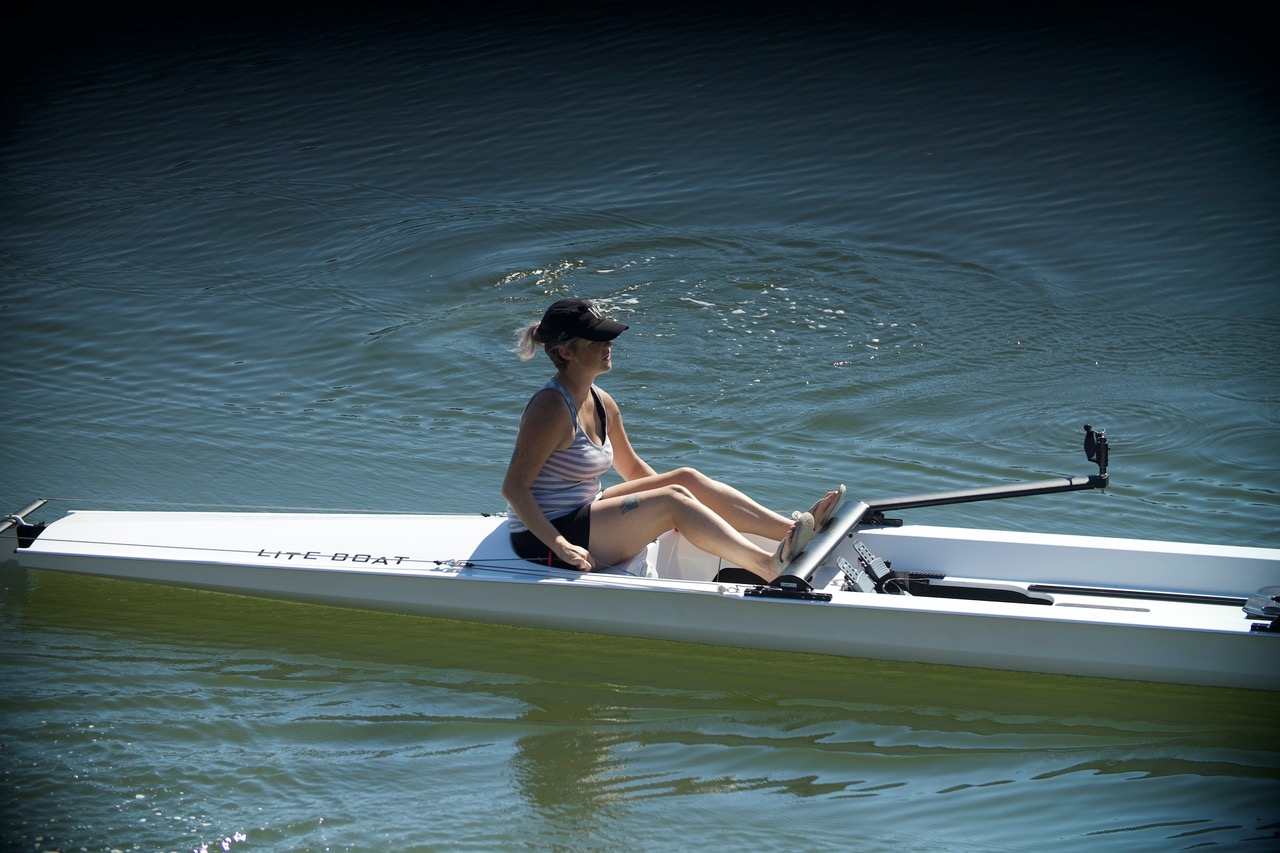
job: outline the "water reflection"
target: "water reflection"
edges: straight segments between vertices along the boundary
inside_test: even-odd
[[[594,710],[565,703],[558,707],[542,707],[530,710],[521,721],[533,732],[516,740],[511,766],[520,793],[538,813],[583,827],[616,821],[627,806],[614,783],[619,774],[625,772],[626,762],[615,753],[627,740],[626,734],[601,727]]]
[[[413,839],[423,826],[422,803],[448,800],[460,832],[468,805],[506,803],[549,846],[586,835],[625,842],[638,825],[671,832],[660,811],[676,801],[716,812],[718,803],[742,805],[757,822],[789,819],[790,813],[840,801],[851,817],[957,827],[990,841],[973,816],[1013,809],[1036,814],[1062,838],[1127,826],[1144,842],[1169,838],[1160,820],[1173,803],[1197,827],[1231,825],[1230,841],[1265,834],[1266,803],[1280,792],[1276,694],[1018,674],[747,651],[498,627],[298,605],[32,571],[24,587],[4,583],[5,746],[20,758],[10,779],[43,792],[107,737],[123,751],[113,758],[132,780],[169,772],[175,753],[197,748],[208,766],[182,783],[198,803],[220,801],[226,784],[250,785],[275,813],[268,819],[297,827],[298,790],[310,791],[328,834],[366,808],[382,808],[391,836]],[[65,784],[68,818],[79,823],[134,791],[94,774],[95,788]],[[259,838],[264,836],[237,812],[223,818]],[[1068,808],[1072,800],[1095,803],[1090,809]]]

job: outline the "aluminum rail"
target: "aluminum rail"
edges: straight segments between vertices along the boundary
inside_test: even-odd
[[[15,551],[19,546],[24,544],[23,539],[26,531],[33,529],[25,520],[25,516],[41,508],[47,503],[49,499],[37,499],[16,512],[8,515],[0,516],[0,562],[5,562],[13,558]]]
[[[25,516],[39,509],[48,503],[48,499],[37,499],[21,509],[14,513],[6,515],[0,519],[0,534],[4,533],[12,527],[19,525],[26,525]]]
[[[860,501],[848,502],[839,509],[826,528],[817,534],[805,550],[792,563],[787,572],[773,583],[778,587],[803,589],[809,586],[814,574],[846,536],[852,536],[858,525],[886,526],[882,512],[896,510],[1103,488],[1108,484],[1108,475],[1101,474],[1078,477],[1057,478],[998,486],[921,495],[897,497],[866,502]]]

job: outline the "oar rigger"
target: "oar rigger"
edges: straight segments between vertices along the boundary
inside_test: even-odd
[[[789,567],[787,573],[773,582],[774,588],[799,588],[798,583],[811,584],[815,573],[847,538],[854,538],[855,529],[869,527],[900,527],[903,521],[885,516],[888,511],[1105,488],[1109,481],[1107,470],[1108,448],[1105,430],[1096,430],[1086,423],[1084,445],[1086,457],[1099,466],[1099,473],[1095,475],[1068,477],[956,491],[873,500],[869,502],[847,501],[842,505],[826,528],[817,535]],[[889,571],[886,566],[884,577],[871,581],[878,592],[903,592],[910,588],[908,582],[914,580],[927,582],[928,578],[920,577],[913,578]],[[853,580],[854,585],[861,589],[860,583]]]
[[[0,518],[0,535],[7,533],[10,529],[14,529],[18,548],[28,548],[44,530],[47,522],[28,523],[25,517],[43,507],[48,501],[47,499],[37,499],[16,512]]]

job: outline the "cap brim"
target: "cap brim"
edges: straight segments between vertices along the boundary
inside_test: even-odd
[[[630,327],[629,326],[607,318],[602,320],[589,329],[583,331],[579,336],[594,341],[609,341],[614,339]]]

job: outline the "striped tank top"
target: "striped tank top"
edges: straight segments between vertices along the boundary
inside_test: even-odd
[[[600,477],[612,467],[614,455],[604,418],[604,409],[596,388],[592,386],[591,393],[595,402],[604,436],[603,445],[598,445],[588,436],[579,420],[572,395],[559,381],[552,377],[541,390],[554,389],[563,396],[569,408],[574,428],[574,439],[569,447],[552,453],[531,484],[532,494],[548,519],[552,520],[571,513],[583,505],[599,498],[602,492]],[[522,532],[528,529],[508,505],[508,522],[511,532]]]

